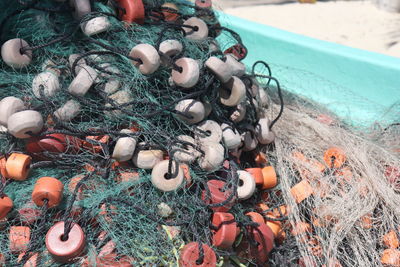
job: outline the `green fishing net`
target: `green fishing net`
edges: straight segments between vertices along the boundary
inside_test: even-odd
[[[3,180],[2,192],[13,200],[14,207],[2,222],[0,252],[6,266],[30,265],[34,260],[37,266],[55,266],[59,263],[52,258],[46,246],[46,233],[56,222],[63,221],[67,224],[81,226],[87,243],[84,252],[68,265],[83,266],[159,266],[177,266],[180,258],[180,250],[186,244],[192,242],[211,245],[212,236],[211,221],[213,211],[202,199],[207,193],[207,181],[213,179],[224,179],[232,200],[236,199],[237,178],[229,178],[232,169],[251,167],[254,162],[244,161],[239,167],[225,151],[227,165],[216,172],[204,170],[195,162],[188,166],[184,184],[177,190],[165,193],[153,186],[151,182],[151,170],[134,167],[133,163],[119,163],[111,158],[117,139],[123,137],[137,138],[137,149],[159,149],[172,160],[180,135],[192,136],[198,130],[196,126],[185,123],[175,112],[176,103],[184,99],[197,99],[210,105],[212,109],[208,119],[237,125],[241,132],[257,122],[257,106],[249,104],[245,117],[241,123],[233,123],[229,120],[236,107],[227,107],[218,102],[220,82],[204,67],[204,63],[211,55],[224,56],[221,51],[210,50],[210,45],[218,45],[213,38],[219,35],[225,40],[220,49],[242,42],[237,34],[220,26],[212,11],[196,8],[193,3],[172,1],[178,8],[179,21],[167,23],[163,20],[161,6],[164,1],[145,1],[146,18],[144,24],[128,24],[120,20],[117,15],[115,1],[95,1],[91,3],[92,11],[80,20],[73,19],[71,6],[66,2],[47,1],[17,2],[10,4],[2,1],[1,34],[2,42],[15,38],[24,39],[32,48],[32,62],[24,68],[11,68],[1,60],[0,87],[0,99],[11,96],[22,99],[28,109],[39,111],[46,122],[42,132],[27,139],[18,139],[4,131],[0,138],[1,154],[7,158],[13,153],[30,153],[34,160],[30,167],[29,177],[24,181]],[[157,47],[163,40],[175,39],[184,46],[180,55],[195,59],[201,67],[199,81],[189,89],[181,88],[171,83],[171,66],[162,66],[153,74],[143,75],[132,63],[128,55],[131,49],[139,43],[145,43]],[[47,204],[40,208],[33,202],[31,195],[37,180],[42,177],[55,177],[63,183],[62,201],[56,207],[48,208]],[[180,25],[184,19],[202,14],[208,18],[209,36],[205,41],[197,42],[186,38]],[[82,67],[82,62],[96,70],[98,76],[88,92],[83,97],[69,93],[68,88]],[[255,210],[255,205],[261,201],[261,190],[257,189],[251,200],[235,203],[230,211],[234,215],[237,225],[244,229],[253,223],[244,213]],[[47,70],[58,75],[61,90],[50,97],[42,87],[35,93],[31,87],[36,75]],[[29,226],[31,239],[24,249],[13,251],[10,244],[10,230],[17,226]],[[27,152],[28,145],[45,136],[59,140],[66,146],[63,152],[43,149]],[[110,24],[107,31],[90,36],[85,35],[80,26],[96,17],[106,17]],[[68,102],[79,106],[79,114],[69,120],[58,120],[54,113]],[[229,263],[235,251],[213,248],[217,255],[217,264]],[[271,207],[284,204],[277,195],[270,203]],[[236,262],[257,262],[251,258],[239,257]],[[137,130],[128,134],[119,132],[125,128]],[[255,156],[254,152],[247,152],[249,158]],[[165,9],[173,14],[175,10]]]

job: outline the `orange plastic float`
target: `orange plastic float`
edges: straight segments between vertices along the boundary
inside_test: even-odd
[[[31,255],[23,266],[24,267],[34,267],[38,266],[39,253],[31,253]],[[24,256],[25,255],[25,251],[18,256],[18,262],[20,262]]]
[[[87,136],[85,141],[83,141],[83,148],[84,148],[92,152],[97,154],[101,152],[102,152],[102,147],[100,144],[108,144],[108,143],[110,140],[110,136],[106,135],[101,135],[103,136]],[[96,143],[100,143],[99,145],[96,145]]]
[[[399,247],[399,241],[396,233],[393,229],[383,236],[382,240],[384,245],[388,248],[394,249]]]
[[[165,21],[175,21],[178,19],[179,15],[177,12],[178,12],[178,8],[175,4],[171,3],[164,3],[161,7],[162,13],[164,17]]]
[[[298,261],[298,265],[301,267],[316,267],[318,266],[314,259],[312,258],[314,257],[308,256],[303,256],[305,257],[301,257]]]
[[[311,165],[312,163],[313,169],[313,170],[317,172],[322,173],[324,172],[326,168],[325,167],[322,163],[316,160],[310,160]]]
[[[311,219],[312,225],[315,227],[317,227],[321,228],[325,226],[325,221],[324,223],[321,219],[314,216],[312,216]]]
[[[328,149],[327,149],[324,154],[324,160],[328,167],[333,168],[340,168],[345,163],[346,159],[346,157],[344,151],[340,148],[336,147],[332,147]]]
[[[114,253],[106,256],[97,258],[96,263],[96,265],[92,264],[93,265],[88,264],[87,267],[97,266],[102,267],[133,267],[132,263],[131,265],[132,259],[126,256],[118,256],[118,255]],[[86,266],[81,266],[84,267]]]
[[[264,182],[263,174],[262,169],[263,168],[246,168],[245,170],[251,174],[255,180],[257,186],[263,186]]]
[[[199,258],[199,244],[195,242],[193,242],[186,244],[182,249],[180,254],[179,265],[181,267],[192,267],[196,266],[203,267],[215,267],[217,262],[216,254],[215,253],[208,245],[204,244],[202,244],[203,249],[204,253],[204,258],[202,262],[196,262]]]
[[[93,172],[97,169],[95,167],[90,164],[85,164],[84,167],[85,170],[89,172]]]
[[[134,171],[129,172],[127,171],[123,171],[119,173],[116,179],[118,182],[122,182],[122,183],[126,182],[130,182],[137,181],[140,179],[139,173],[138,173]]]
[[[340,183],[343,184],[346,182],[351,182],[353,178],[353,174],[350,167],[344,167],[338,170],[334,173],[337,177]]]
[[[265,203],[259,202],[261,203],[256,204],[256,210],[260,212],[261,213],[262,213],[269,209],[269,208]]]
[[[104,257],[106,256],[114,253],[116,248],[116,245],[114,241],[110,240],[102,247],[98,255],[98,258]]]
[[[232,214],[228,213],[220,212],[214,212],[212,219],[212,223],[217,229],[213,231],[212,244],[216,247],[222,249],[226,249],[232,247],[235,241],[236,237],[236,231],[237,225]]]
[[[277,177],[275,170],[273,166],[269,166],[262,168],[263,180],[262,190],[263,189],[270,189],[275,187],[276,186],[278,182]]]
[[[321,114],[316,118],[317,120],[317,121],[321,123],[329,126],[333,125],[334,121],[331,117],[325,114]]]
[[[8,196],[4,195],[0,197],[0,220],[5,218],[10,211],[13,207],[13,202]]]
[[[144,22],[145,12],[144,5],[142,1],[143,0],[116,0],[117,4],[118,3],[121,8],[125,9],[125,15],[122,11],[118,11],[118,15],[120,19],[126,22],[130,23],[134,22],[139,24],[143,24]]]
[[[273,216],[279,217],[283,216],[287,216],[289,213],[288,209],[286,205],[283,205],[278,208],[275,208],[272,213]]]
[[[87,257],[85,259],[81,264],[81,267],[90,267],[94,266],[109,267],[130,267],[134,266],[130,263],[134,260],[129,257],[117,255],[116,251],[116,246],[115,242],[111,240],[104,245],[95,259]],[[101,242],[106,236],[107,232],[101,232],[98,238]]]
[[[268,218],[276,219],[281,218],[283,217],[281,216],[287,216],[288,213],[285,205],[278,207],[271,212],[269,212],[268,211],[266,220],[266,225],[269,226],[274,234],[275,239],[279,239],[282,242],[285,237],[285,233],[282,228],[282,221],[278,221],[268,220]]]
[[[26,226],[12,226],[10,227],[9,238],[9,242],[10,251],[14,253],[20,253],[26,251],[28,245],[30,241],[30,228]]]
[[[292,157],[298,160],[303,163],[307,163],[308,161],[308,160],[304,154],[298,151],[293,151],[292,153]]]
[[[396,249],[385,249],[382,254],[381,259],[381,263],[385,266],[395,267],[399,267],[400,265],[400,250]]]
[[[296,166],[300,174],[303,179],[314,179],[318,178],[319,174],[323,173],[326,169],[324,165],[318,161],[313,159],[311,160],[307,158],[304,154],[298,151],[293,151],[292,153],[292,157],[298,161],[300,163],[296,163]]]
[[[301,202],[313,194],[313,190],[311,186],[306,180],[302,180],[302,181],[295,185],[291,188],[291,193],[297,204]]]
[[[183,171],[185,180],[186,180],[186,187],[190,187],[192,183],[192,179],[190,173],[190,168],[187,164],[181,163],[180,166]]]
[[[274,221],[266,219],[266,225],[269,226],[273,233],[275,238],[277,238],[281,235],[282,231],[282,223],[279,221]],[[276,217],[274,216],[268,216],[269,218],[276,219]]]
[[[390,184],[396,185],[395,186],[395,188],[400,186],[398,185],[400,182],[400,169],[392,166],[387,166],[385,169],[385,175],[387,178]],[[1,162],[0,164],[1,166]]]
[[[118,171],[125,170],[130,168],[130,166],[128,162],[123,162],[113,161],[111,165],[111,169],[114,170]]]
[[[0,159],[0,173],[3,178],[8,178],[8,175],[6,169],[6,163],[7,161],[5,157],[3,156],[1,156]]]
[[[20,181],[26,180],[29,174],[30,168],[30,166],[32,159],[30,156],[23,154],[17,153],[13,153],[8,158],[6,164],[6,173],[7,171],[8,178]]]
[[[265,153],[259,152],[255,157],[255,162],[259,167],[263,167],[268,163],[268,159]]]
[[[60,181],[55,178],[51,177],[43,177],[38,179],[36,183],[32,193],[32,201],[41,208],[44,204],[47,199],[47,206],[50,208],[57,206],[61,201],[64,185]]]
[[[312,232],[311,224],[303,222],[299,222],[297,223],[296,223],[291,232],[291,234],[297,236],[305,234],[308,234]]]
[[[318,239],[314,236],[313,236],[311,237],[310,237],[307,243],[307,246],[310,253],[317,257],[322,257],[323,253],[322,247]]]
[[[245,214],[245,215],[250,217],[252,221],[260,224],[265,224],[265,222],[264,218],[260,213],[254,212],[249,212]]]

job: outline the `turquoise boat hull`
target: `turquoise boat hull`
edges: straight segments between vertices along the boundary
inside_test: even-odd
[[[307,98],[324,106],[346,122],[355,126],[368,127],[376,123],[386,126],[400,121],[400,58],[397,58],[323,41],[292,33],[232,16],[219,12],[218,16],[221,24],[230,28],[239,33],[248,49],[248,55],[243,62],[249,67],[258,60],[263,60],[270,64],[274,75],[280,82],[283,88],[297,95]]]

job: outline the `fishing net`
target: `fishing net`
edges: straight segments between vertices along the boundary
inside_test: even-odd
[[[18,138],[7,130],[13,122],[3,125],[0,136],[1,199],[11,198],[14,207],[2,217],[0,228],[0,265],[9,266],[243,266],[286,266],[302,264],[308,266],[380,266],[383,253],[399,264],[398,246],[382,237],[391,231],[398,235],[398,182],[399,178],[398,135],[399,128],[374,129],[368,134],[360,133],[346,125],[322,108],[283,91],[266,63],[258,62],[241,77],[246,89],[245,97],[238,105],[226,106],[221,100],[226,91],[220,90],[224,85],[204,63],[212,56],[226,61],[225,51],[233,53],[238,60],[246,56],[246,47],[236,33],[220,25],[212,10],[203,6],[209,1],[198,1],[194,4],[182,1],[144,1],[144,16],[131,24],[121,19],[129,13],[127,2],[138,4],[142,1],[90,1],[91,10],[77,19],[73,4],[87,1],[19,1],[12,4],[2,0],[0,4],[1,34],[2,44],[13,38],[22,38],[30,47],[22,46],[21,54],[32,51],[32,60],[28,66],[11,68],[2,57],[0,76],[0,100],[11,96],[22,99],[25,109],[39,111],[45,123],[41,132],[27,132],[29,138]],[[130,50],[139,44],[149,44],[158,50],[164,40],[177,40],[183,48],[171,57],[161,54],[162,65],[152,73],[144,74],[133,62],[146,63],[131,55]],[[210,138],[214,132],[201,127],[203,118],[236,130],[241,138],[240,147],[228,148],[227,140],[201,144],[198,140]],[[183,57],[195,59],[199,66],[199,80],[188,88],[177,85],[170,72],[183,70],[176,62]],[[278,184],[257,181],[248,198],[239,196],[245,180],[239,175],[241,170],[257,169],[272,172],[278,177]],[[84,236],[84,247],[77,248],[74,255],[63,255],[51,249],[49,232],[61,222],[58,250],[70,241]],[[201,102],[210,112],[196,123],[188,123],[195,118],[176,107],[185,100]],[[199,41],[188,38],[187,30],[199,30],[190,26],[181,26],[192,17],[200,17],[208,24],[208,37]],[[22,155],[32,156],[26,180],[18,178],[9,165]],[[42,85],[33,90],[36,77],[44,72],[58,77],[59,89],[53,93]],[[135,154],[118,161],[114,156],[118,142],[123,139],[135,144]],[[93,35],[84,34],[85,28],[95,18],[106,18],[107,30]],[[88,74],[91,84],[84,93],[71,93],[71,85],[78,76]],[[63,183],[62,198],[53,205],[52,200],[61,196],[58,190],[37,201],[33,193],[58,185],[54,178]],[[265,117],[268,121],[268,141],[256,142],[261,138],[259,122]],[[154,182],[154,171],[165,162],[161,183]],[[178,160],[187,157],[202,158],[222,154],[223,160]],[[177,177],[184,177],[175,191],[165,188]],[[139,154],[143,151],[151,151],[150,159],[140,163]],[[215,201],[215,187],[219,182],[219,200]],[[44,177],[50,177],[43,186],[38,184]],[[182,134],[195,139],[181,139]],[[86,84],[80,83],[77,90],[84,88]],[[217,233],[223,236],[222,240],[216,240]]]
[[[297,244],[302,256],[302,262],[308,266],[376,266],[389,265],[398,266],[397,250],[389,250],[397,247],[398,223],[399,210],[398,205],[398,175],[399,157],[397,148],[399,144],[398,135],[399,128],[393,128],[377,131],[373,134],[365,135],[350,129],[337,120],[327,121],[318,116],[322,113],[297,101],[293,105],[286,104],[285,112],[276,130],[281,133],[275,142],[278,169],[283,195],[290,210],[289,215],[293,233],[296,238]],[[312,195],[298,204],[293,197],[293,187],[302,181],[306,181],[312,189]],[[341,155],[345,155],[345,160],[334,159],[333,168],[329,168],[324,160],[332,147],[340,148]],[[283,265],[282,258],[277,256],[276,261]],[[335,166],[340,161],[344,163]]]

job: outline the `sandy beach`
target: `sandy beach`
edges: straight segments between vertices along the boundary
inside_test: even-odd
[[[239,1],[225,0],[223,1],[215,1],[215,6],[228,14],[240,17],[260,23],[268,25],[291,32],[301,34],[318,39],[337,43],[392,56],[400,57],[400,13],[391,13],[378,9],[372,2],[364,1],[352,1],[318,2],[315,4],[302,4],[295,2],[278,3],[280,1],[275,0],[277,4],[261,4],[267,2],[259,0]]]

